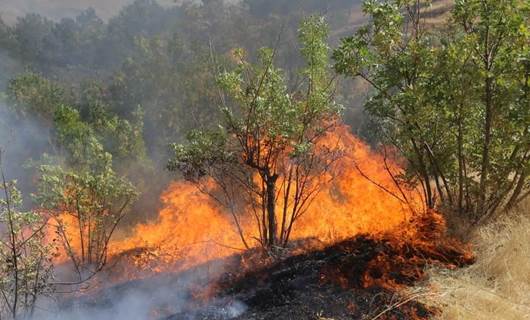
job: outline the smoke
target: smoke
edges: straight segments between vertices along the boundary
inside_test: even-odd
[[[38,13],[52,19],[57,20],[67,17],[75,17],[87,8],[92,8],[96,11],[97,15],[105,20],[107,20],[115,15],[125,6],[138,0],[47,0],[2,0],[0,7],[0,14],[8,23],[12,23],[16,21],[16,17],[23,16],[29,13]],[[156,0],[159,4],[167,6],[178,4],[187,0]]]
[[[38,159],[44,151],[48,150],[50,138],[50,130],[45,124],[31,117],[18,117],[13,109],[8,108],[5,99],[5,90],[10,79],[15,75],[24,71],[23,65],[18,61],[9,55],[4,49],[0,48],[0,149],[2,152],[2,167],[8,179],[14,179],[18,180],[18,187],[24,191],[30,190],[31,172],[23,165],[30,159]],[[4,9],[4,3],[0,7],[0,11]]]
[[[39,297],[35,314],[32,320],[102,320],[199,319],[206,314],[218,319],[232,319],[242,314],[246,309],[245,304],[233,299],[227,300],[221,299],[209,301],[207,305],[198,309],[190,309],[189,305],[194,302],[193,289],[208,287],[225,269],[225,263],[215,262],[178,274],[163,274],[140,280],[134,280],[114,285],[111,268],[106,272],[97,275],[96,281],[76,286],[54,285],[55,292],[50,297]],[[0,103],[0,147],[2,151],[2,166],[8,179],[17,179],[19,187],[27,198],[34,189],[34,172],[25,165],[29,160],[38,160],[42,153],[50,150],[51,131],[50,127],[31,117],[20,117],[4,103]],[[59,266],[55,271],[55,280],[60,281],[71,278],[71,271],[63,270]],[[85,293],[76,295],[84,289]],[[85,286],[90,286],[87,293]],[[116,263],[108,263],[114,267]],[[131,264],[128,268],[135,268]]]
[[[21,189],[26,197],[33,191],[34,185],[32,182],[32,170],[25,165],[32,160],[37,160],[49,149],[51,136],[50,129],[44,124],[30,117],[19,117],[10,109],[6,105],[0,101],[0,150],[2,150],[2,167],[8,180],[18,180],[17,188]]]
[[[12,75],[22,72],[23,68],[21,64],[10,56],[7,52],[0,48],[0,91],[3,91]]]
[[[124,6],[135,0],[114,0],[110,1],[104,0],[3,0],[0,9],[4,18],[9,22],[13,22],[15,17],[22,16],[29,13],[38,13],[57,20],[66,17],[72,17],[77,15],[88,7],[94,8],[100,17],[107,19],[114,15]]]
[[[175,319],[187,319],[191,320],[207,318],[224,319],[232,319],[239,316],[246,311],[246,306],[236,299],[213,299],[200,308],[196,306],[201,304],[201,300],[193,295],[196,290],[206,288],[222,273],[226,266],[225,262],[214,262],[180,273],[164,273],[145,279],[128,281],[109,288],[100,290],[77,297],[64,299],[59,304],[48,301],[39,308],[32,320],[135,320],[158,319],[170,320]],[[108,278],[106,282],[112,281]]]

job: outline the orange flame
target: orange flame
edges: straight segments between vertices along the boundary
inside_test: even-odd
[[[351,134],[346,126],[338,126],[320,142],[328,147],[338,148],[343,155],[334,165],[331,174],[335,177],[324,185],[305,214],[297,222],[293,229],[293,240],[310,238],[319,240],[324,245],[363,233],[375,235],[399,229],[401,233],[409,227],[413,233],[413,225],[408,223],[416,212],[424,212],[421,208],[422,202],[418,191],[413,188],[399,188],[390,172],[397,174],[401,169],[397,163],[374,152],[365,144]],[[242,242],[231,216],[207,195],[199,190],[190,182],[177,181],[171,184],[161,197],[163,207],[156,222],[138,225],[130,237],[114,241],[110,245],[111,255],[119,255],[138,248],[145,248],[148,253],[136,256],[138,265],[157,271],[179,268],[185,268],[211,260],[228,256],[243,248]],[[251,219],[241,221],[245,235],[250,239],[257,236],[257,228]],[[152,259],[156,260],[156,267],[152,263]]]

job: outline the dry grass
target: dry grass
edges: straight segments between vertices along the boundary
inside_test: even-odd
[[[423,14],[426,20],[425,21],[426,25],[435,26],[445,25],[453,7],[454,1],[452,0],[434,0],[429,7],[426,8]]]
[[[482,228],[474,236],[475,251],[477,256],[477,263],[463,270],[451,271],[433,270],[429,285],[436,294],[426,302],[439,308],[443,311],[439,319],[458,320],[472,319],[477,320],[513,320],[530,319],[530,203],[503,220]]]

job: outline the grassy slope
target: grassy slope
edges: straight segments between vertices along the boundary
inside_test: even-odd
[[[445,24],[450,15],[450,12],[454,2],[453,0],[434,0],[431,5],[426,11],[426,23],[433,25],[440,25]]]
[[[436,294],[430,299],[430,303],[439,306],[443,311],[440,319],[461,320],[517,320],[530,319],[530,202],[508,216],[504,220],[484,227],[476,233],[474,240],[477,256],[476,264],[466,269],[450,272],[433,271],[430,284],[434,289]]]

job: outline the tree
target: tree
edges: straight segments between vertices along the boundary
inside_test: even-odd
[[[120,222],[126,215],[136,196],[133,186],[127,181],[117,176],[108,164],[96,172],[76,169],[64,169],[60,166],[54,165],[40,165],[39,193],[36,199],[44,209],[51,210],[56,224],[58,234],[68,256],[72,262],[81,280],[101,270],[106,263],[110,239]]]
[[[212,74],[212,65],[209,51],[205,50],[201,52],[197,49],[192,55],[179,39],[169,41],[157,38],[151,39],[139,38],[135,41],[139,51],[125,62],[120,71],[116,73],[112,83],[109,87],[110,96],[109,105],[114,112],[125,119],[130,119],[132,106],[140,105],[145,112],[143,120],[145,127],[145,140],[151,154],[166,152],[168,144],[184,137],[187,131],[204,123],[208,123],[207,118],[213,118],[216,110],[211,106],[215,99],[217,92],[215,84],[215,74]]]
[[[108,244],[117,226],[130,210],[138,193],[132,184],[115,171],[115,167],[127,173],[138,181],[143,173],[138,174],[139,171],[148,169],[143,140],[143,114],[140,108],[131,114],[132,121],[125,120],[111,113],[101,87],[96,83],[83,83],[79,95],[66,96],[65,89],[38,75],[30,73],[10,81],[9,96],[12,103],[11,107],[22,117],[42,119],[51,127],[54,139],[50,143],[51,157],[47,155],[43,156],[43,164],[35,166],[39,177],[38,190],[35,198],[41,207],[51,212],[67,255],[71,260],[81,280],[85,278],[87,273],[94,273],[100,270],[106,263]],[[69,107],[70,102],[76,107]]]
[[[104,267],[107,258],[109,242],[118,225],[128,212],[137,195],[133,185],[125,179],[117,175],[112,168],[112,155],[106,151],[96,137],[92,128],[80,120],[78,112],[63,106],[58,108],[55,115],[56,129],[56,138],[64,150],[64,160],[57,159],[49,164],[41,164],[38,168],[40,173],[37,193],[34,198],[40,206],[51,213],[57,225],[57,232],[68,256],[72,262],[81,282]]]
[[[129,111],[128,120],[116,115],[109,104],[109,98],[102,93],[107,89],[102,84],[95,82],[82,83],[79,101],[76,109],[79,110],[79,120],[85,123],[92,129],[94,134],[103,145],[105,150],[113,155],[114,160],[129,163],[136,161],[141,163],[145,158],[145,146],[143,136],[144,113],[142,108],[138,106]],[[65,109],[62,110],[66,113],[70,112]]]
[[[53,22],[37,14],[28,14],[23,17],[17,17],[17,21],[12,30],[13,37],[16,41],[16,47],[12,48],[7,48],[11,51],[12,55],[19,57],[24,64],[38,62],[45,62],[42,56],[44,40],[51,34],[53,26]]]
[[[32,72],[27,72],[16,77],[10,80],[7,89],[7,93],[11,108],[18,114],[27,117],[32,117],[48,121],[52,121],[55,110],[58,105],[69,102],[72,98],[68,96],[64,89],[56,83],[47,79],[40,75]]]
[[[253,65],[247,61],[242,49],[232,51],[238,66],[232,71],[220,73],[218,83],[227,95],[223,97],[222,120],[218,130],[204,131],[194,131],[189,134],[187,145],[173,144],[175,154],[168,166],[170,170],[179,170],[187,178],[200,184],[206,175],[213,179],[218,196],[205,184],[204,189],[229,208],[244,244],[248,247],[248,243],[241,228],[240,215],[249,212],[253,213],[259,234],[256,238],[263,247],[270,250],[287,245],[294,224],[305,211],[318,191],[323,176],[333,159],[333,152],[319,147],[318,142],[335,123],[340,107],[333,102],[333,82],[328,73],[327,25],[322,18],[311,17],[302,22],[299,32],[299,38],[302,46],[301,52],[306,61],[306,67],[299,71],[305,80],[292,91],[288,90],[284,73],[274,66],[275,49],[261,48],[258,63]]]
[[[29,72],[18,76],[10,80],[7,93],[10,108],[21,118],[41,120],[49,125],[61,126],[72,120],[74,126],[83,123],[81,127],[89,126],[91,131],[110,153],[114,155],[116,160],[122,161],[131,160],[145,160],[145,148],[143,138],[143,110],[139,107],[129,111],[128,120],[120,117],[112,112],[112,108],[109,104],[109,98],[104,95],[105,87],[100,83],[94,81],[81,83],[79,93],[74,95],[72,88],[67,88],[38,74]],[[67,141],[56,141],[59,145]]]
[[[45,230],[46,222],[37,212],[31,211],[24,212],[19,210],[22,200],[21,193],[17,190],[15,181],[7,181],[1,166],[1,152],[0,155],[0,190],[2,194],[0,201],[0,224],[1,228],[0,239],[0,257],[2,261],[0,265],[0,291],[2,295],[0,302],[0,318],[16,319],[29,317],[33,314],[37,300],[40,296],[51,291],[50,281],[52,276],[52,247],[46,240]]]
[[[443,30],[434,29],[423,23],[429,1],[371,1],[364,1],[364,10],[371,18],[370,23],[358,31],[354,36],[343,39],[339,48],[334,52],[335,68],[341,74],[364,79],[372,86],[373,94],[365,106],[372,117],[379,123],[384,141],[397,147],[408,161],[407,175],[403,177],[411,183],[420,183],[424,192],[426,205],[431,208],[441,206],[467,215],[474,221],[482,221],[493,215],[500,208],[509,208],[528,195],[522,191],[528,189],[529,145],[527,132],[530,121],[528,114],[528,81],[529,33],[527,28],[529,16],[528,4],[523,1],[462,0],[456,2],[448,27]]]
[[[476,163],[476,170],[479,174],[478,199],[476,214],[481,218],[489,216],[502,204],[512,205],[516,202],[520,202],[520,194],[523,189],[528,187],[530,170],[530,141],[528,137],[530,121],[528,89],[530,70],[530,32],[527,27],[530,20],[530,6],[528,2],[515,0],[509,1],[469,0],[457,2],[454,13],[455,23],[463,33],[461,44],[470,51],[470,61],[478,74],[476,87],[481,115],[479,124],[482,138],[478,145],[481,149],[478,158],[471,160]],[[512,198],[504,203],[506,197]]]

